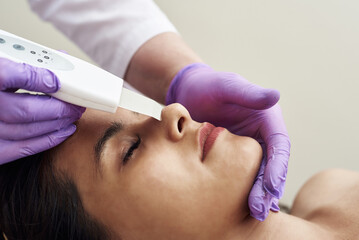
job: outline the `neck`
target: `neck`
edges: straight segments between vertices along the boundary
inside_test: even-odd
[[[320,226],[309,221],[287,214],[280,212],[270,212],[266,220],[262,222],[255,219],[248,215],[244,220],[237,224],[236,228],[224,239],[229,240],[240,240],[244,239],[248,240],[257,239],[274,239],[278,240],[283,239],[288,239],[289,236],[292,240],[299,239],[320,239],[327,234]]]

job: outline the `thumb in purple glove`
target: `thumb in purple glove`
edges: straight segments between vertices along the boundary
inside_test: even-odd
[[[274,89],[267,89],[251,83],[244,78],[237,74],[228,72],[217,72],[207,65],[200,63],[195,63],[185,67],[178,72],[172,81],[168,90],[166,98],[166,105],[177,102],[185,106],[187,109],[196,108],[205,104],[209,108],[213,108],[214,106],[226,104],[235,104],[239,106],[258,110],[267,109],[277,103],[280,95],[278,91]],[[195,120],[199,120],[194,117]]]

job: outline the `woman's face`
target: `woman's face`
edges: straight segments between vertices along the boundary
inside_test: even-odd
[[[115,114],[106,113],[88,109],[78,123],[77,132],[70,138],[56,149],[56,167],[70,175],[77,186],[85,209],[94,217],[107,226],[116,234],[126,239],[219,239],[240,221],[240,218],[247,214],[247,197],[258,169],[262,153],[259,144],[253,139],[234,135],[224,129],[213,129],[210,125],[193,121],[185,108],[177,103],[164,108],[161,121],[121,109]]]

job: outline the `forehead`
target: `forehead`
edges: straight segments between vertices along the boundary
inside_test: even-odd
[[[97,110],[89,109],[87,109],[77,124],[78,130],[75,134],[82,134],[87,131],[89,127],[98,126],[103,126],[105,127],[109,125],[113,122],[116,121],[120,121],[127,125],[144,119],[148,117],[122,108],[117,108],[117,111],[114,113],[110,113]]]

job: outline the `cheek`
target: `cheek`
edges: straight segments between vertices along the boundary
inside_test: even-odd
[[[245,138],[241,143],[239,148],[238,146],[238,155],[241,156],[240,165],[241,168],[243,172],[248,180],[248,182],[252,182],[257,174],[260,164],[262,160],[262,149],[258,142],[256,140],[249,138]]]
[[[184,163],[186,156],[181,157],[180,155],[172,153],[174,151],[165,150],[157,153],[159,154],[148,154],[151,156],[145,155],[141,156],[142,158],[137,165],[133,167],[129,176],[131,193],[143,195],[144,197],[140,199],[145,201],[159,199],[155,201],[162,201],[166,198],[170,198],[174,195],[186,190],[188,185],[191,185],[191,175]]]
[[[221,141],[216,142],[213,150],[210,156],[211,157],[206,164],[211,168],[215,177],[220,184],[217,192],[222,194],[222,195],[225,200],[221,199],[220,201],[225,201],[228,206],[236,207],[240,204],[243,209],[247,204],[247,198],[253,184],[253,181],[257,173],[261,159],[261,149],[259,144],[253,139],[231,135],[223,135]]]
[[[126,173],[123,187],[124,191],[122,194],[123,201],[127,216],[131,216],[131,219],[127,218],[125,223],[128,229],[143,229],[145,225],[149,230],[159,227],[167,229],[171,229],[176,226],[177,218],[184,209],[188,209],[191,204],[188,198],[191,199],[190,195],[195,193],[191,191],[191,186],[196,185],[195,181],[187,170],[185,166],[177,163],[183,162],[183,160],[167,151],[163,151],[156,155],[151,154],[151,157],[143,156],[142,162],[135,165],[131,170]]]
[[[142,225],[160,226],[172,229],[182,225],[184,229],[190,229],[195,226],[204,228],[208,225],[213,224],[208,219],[215,221],[223,221],[219,219],[228,219],[228,211],[224,210],[228,205],[228,194],[229,192],[225,182],[217,178],[194,156],[186,156],[177,153],[175,149],[164,151],[144,160],[131,170],[131,174],[126,177],[130,180],[127,185],[126,200],[130,215],[137,216],[137,220],[132,223],[138,227]]]

